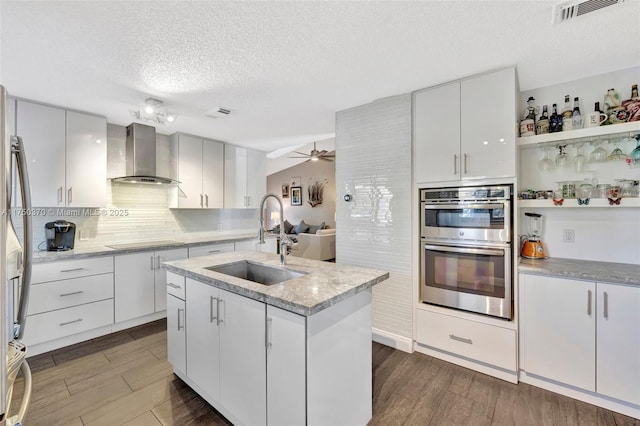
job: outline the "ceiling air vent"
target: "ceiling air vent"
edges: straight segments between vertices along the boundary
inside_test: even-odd
[[[606,7],[623,3],[626,0],[574,0],[570,1],[564,1],[553,6],[552,13],[552,22],[555,24],[561,23],[585,14],[593,12]]]
[[[220,107],[218,107],[211,110],[207,111],[203,114],[207,117],[215,119],[225,117],[231,114],[232,110],[226,108]]]

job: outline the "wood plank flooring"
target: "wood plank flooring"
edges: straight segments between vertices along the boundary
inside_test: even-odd
[[[228,421],[173,374],[166,357],[166,321],[162,320],[30,358],[29,362],[33,373],[33,390],[31,406],[25,424],[29,426],[82,425],[117,425],[140,426],[175,425],[230,425]],[[373,418],[369,425],[610,425],[640,426],[640,421],[525,384],[514,385],[419,353],[408,354],[373,342]],[[14,400],[22,397],[22,385],[19,379],[14,388]]]

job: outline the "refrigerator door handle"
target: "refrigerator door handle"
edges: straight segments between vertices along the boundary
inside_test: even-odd
[[[14,338],[21,339],[24,333],[24,326],[26,321],[30,290],[32,268],[32,216],[29,214],[22,215],[23,221],[23,273],[21,279],[21,283],[22,287],[20,296],[16,323],[14,326]],[[11,152],[16,156],[17,171],[20,184],[22,208],[29,213],[32,207],[31,201],[30,186],[25,153],[22,137],[16,136],[11,138]]]

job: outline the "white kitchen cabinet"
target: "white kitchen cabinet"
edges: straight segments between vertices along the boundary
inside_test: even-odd
[[[205,392],[207,397],[215,401],[220,401],[220,330],[218,313],[219,305],[219,290],[215,287],[200,283],[191,279],[186,279],[186,322],[188,327],[186,336],[187,376]]]
[[[34,206],[61,207],[95,207],[104,206],[106,199],[106,119],[95,115],[85,114],[20,100],[17,103],[17,134],[23,137],[30,175],[32,202]]]
[[[305,317],[271,306],[267,306],[267,424],[274,425],[289,425],[293,426],[305,424],[306,406],[305,390],[306,386],[306,367],[305,363],[306,355],[306,322]]]
[[[234,252],[234,242],[222,242],[218,243],[197,246],[189,247],[189,258],[209,255],[230,252]]]
[[[121,255],[115,256],[115,321],[120,322],[144,316],[166,309],[166,274],[162,267],[162,262],[187,258],[187,249],[174,249]]]
[[[68,207],[85,206],[104,206],[106,200],[107,170],[106,129],[107,125],[106,118],[67,110],[66,115],[66,201]]]
[[[267,402],[266,387],[265,328],[265,317],[266,307],[264,303],[223,290],[219,290],[220,308],[218,314],[220,318],[220,399],[223,406],[235,415],[241,424],[254,425],[266,424],[266,406]]]
[[[155,251],[155,259],[154,268],[155,266],[154,278],[155,298],[154,300],[155,312],[164,311],[167,307],[167,276],[166,272],[162,267],[162,262],[184,259],[188,258],[188,250],[185,248],[178,249]]]
[[[169,205],[174,208],[223,208],[224,172],[224,144],[218,142],[181,134],[174,134],[171,139],[172,152],[176,160],[176,177],[179,183],[175,198]]]
[[[555,380],[587,390],[595,391],[595,378],[594,371],[596,355],[595,350],[595,283],[578,281],[542,276],[526,276],[523,289],[525,307],[523,321],[525,328],[524,361],[527,372]]]
[[[224,208],[259,208],[258,204],[266,192],[266,156],[264,152],[234,146],[226,144],[224,152],[225,157],[224,196]]]
[[[524,336],[524,369],[527,373],[634,404],[640,404],[640,329],[640,288],[617,284],[588,282],[550,277],[521,274],[520,283],[521,288]]]
[[[65,201],[65,110],[54,107],[18,100],[16,113],[17,117],[16,133],[23,138],[30,178],[32,205],[42,207],[65,207]]]
[[[606,283],[597,283],[597,315],[596,323],[597,347],[596,385],[597,392],[608,396],[640,405],[640,288]]]
[[[414,182],[430,182],[507,177],[515,176],[516,85],[514,68],[508,68],[503,70],[481,75],[416,92],[413,98]]]
[[[167,358],[174,368],[184,374],[186,371],[186,322],[185,301],[178,298],[172,295],[167,295]]]

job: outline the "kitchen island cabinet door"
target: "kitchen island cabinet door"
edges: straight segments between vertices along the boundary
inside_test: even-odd
[[[155,252],[156,259],[155,264],[155,281],[154,285],[155,291],[155,312],[159,312],[167,309],[167,273],[162,267],[163,262],[185,259],[188,258],[188,248],[180,248],[182,249],[164,250]]]
[[[305,317],[271,306],[267,306],[267,425],[302,425],[306,423],[306,322]]]
[[[186,338],[187,346],[187,376],[205,392],[207,398],[216,401],[220,401],[220,328],[218,324],[219,291],[216,287],[211,286],[186,278],[186,305],[187,309],[186,320],[188,327]]]
[[[204,207],[204,193],[202,192],[203,178],[203,150],[202,139],[180,134],[178,137],[178,150],[177,154],[178,170],[178,180],[180,183],[178,186],[178,208],[200,208]]]
[[[186,321],[185,302],[172,295],[168,295],[167,300],[167,358],[175,370],[186,375]]]
[[[153,252],[144,252],[132,254],[115,256],[115,321],[116,323],[140,317],[154,313],[154,299],[155,295],[154,274],[155,257]]]
[[[414,136],[414,182],[432,182],[457,180],[461,179],[460,158],[460,85],[458,81],[418,92],[414,96]]]
[[[640,288],[613,284],[597,283],[598,314],[597,323],[597,392],[615,398],[638,405],[640,405]]]
[[[224,187],[224,144],[210,140],[203,140],[202,145],[202,192],[204,195],[204,208],[223,208],[224,196],[223,197]]]
[[[225,409],[232,413],[241,424],[254,425],[261,425],[266,424],[266,370],[265,341],[266,305],[261,302],[254,300],[223,290],[219,290],[220,304],[220,400]]]
[[[515,159],[516,99],[515,68],[506,69],[462,80],[460,90],[460,136],[462,179],[473,179],[507,177],[515,177]]]
[[[23,138],[30,179],[32,204],[36,207],[65,207],[65,201],[65,110],[34,103],[17,100],[17,117],[16,134]]]
[[[524,286],[524,362],[526,372],[548,378],[586,390],[595,391],[595,314],[595,283],[541,276],[523,275],[520,286]]]
[[[106,118],[67,110],[66,115],[66,194],[68,207],[102,207],[106,205],[107,165],[106,132],[107,125]]]

